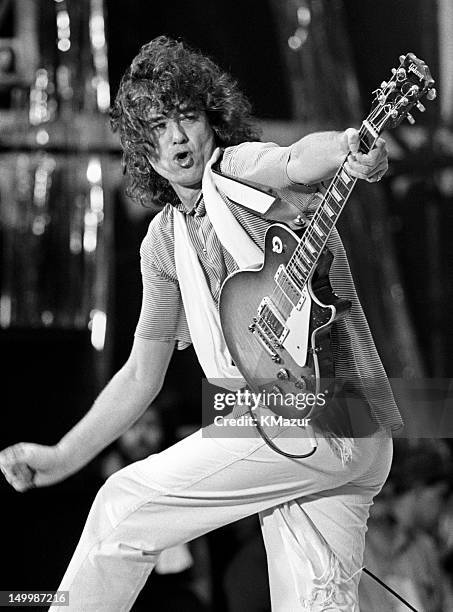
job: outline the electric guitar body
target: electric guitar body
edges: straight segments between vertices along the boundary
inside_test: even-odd
[[[273,224],[268,229],[265,238],[265,254],[263,266],[258,270],[239,271],[231,275],[223,285],[220,303],[220,314],[223,332],[234,362],[255,394],[261,393],[265,404],[283,417],[304,418],[316,412],[316,406],[323,407],[333,394],[335,382],[334,362],[331,347],[331,325],[348,314],[351,302],[337,296],[332,290],[328,276],[333,256],[327,248],[323,250],[314,274],[307,283],[302,293],[298,292],[285,272],[289,262],[300,241],[299,236],[283,224]]]

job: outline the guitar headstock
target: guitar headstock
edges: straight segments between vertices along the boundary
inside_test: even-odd
[[[400,67],[392,69],[392,76],[389,81],[384,81],[374,93],[375,97],[369,119],[376,131],[380,133],[384,129],[390,129],[396,127],[405,117],[412,124],[416,121],[410,112],[415,107],[422,112],[426,109],[420,101],[425,95],[428,100],[435,100],[436,94],[434,87],[434,80],[427,65],[412,53],[400,56]]]

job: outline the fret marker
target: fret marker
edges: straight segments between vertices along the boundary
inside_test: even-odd
[[[333,217],[335,214],[331,207],[329,206],[327,202],[326,202],[324,206],[327,213],[330,217]]]
[[[318,235],[322,238],[324,238],[324,234],[321,229],[320,229],[316,223],[314,223],[312,227],[314,228]]]
[[[298,271],[300,277],[303,279],[304,275],[306,275],[308,270],[307,269],[302,263],[303,262],[299,261],[297,263],[298,270],[299,269],[302,271],[300,272]]]
[[[340,175],[341,178],[345,184],[346,186],[351,180],[351,178],[344,169],[342,169]]]
[[[305,243],[307,248],[309,249],[312,254],[314,254],[316,251],[315,247],[308,241]]]
[[[338,201],[336,202],[341,202],[342,198],[341,194],[338,191],[335,187],[336,186],[332,186],[331,188],[331,192],[336,200]]]
[[[307,271],[300,260],[299,261],[295,260],[293,263],[294,269],[297,270],[298,275],[302,277],[302,275],[306,274]],[[300,271],[301,269],[302,273]]]

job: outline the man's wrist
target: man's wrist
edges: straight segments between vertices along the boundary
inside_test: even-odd
[[[69,475],[77,471],[89,462],[89,458],[83,457],[82,455],[80,446],[77,448],[64,437],[54,446],[57,456],[59,465],[61,466],[61,470],[66,474]]]

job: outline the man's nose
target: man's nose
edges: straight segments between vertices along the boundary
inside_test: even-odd
[[[171,120],[170,125],[172,142],[175,144],[179,144],[183,143],[187,141],[187,135],[184,129],[179,121],[175,120]]]

